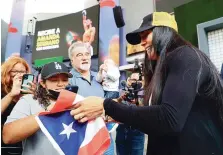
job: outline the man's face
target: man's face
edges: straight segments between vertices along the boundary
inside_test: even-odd
[[[75,52],[73,54],[71,62],[72,60],[72,66],[76,69],[81,72],[85,72],[90,70],[91,62],[91,55],[89,51],[90,50],[86,50],[88,49],[84,47],[77,47],[75,50]]]

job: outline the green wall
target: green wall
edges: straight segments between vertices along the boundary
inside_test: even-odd
[[[205,22],[218,18],[223,17],[223,0],[195,0],[191,2],[180,6],[175,8],[174,10],[175,16],[178,26],[179,34],[181,34],[185,39],[189,41],[194,45],[198,47],[197,30],[196,25],[201,23]]]

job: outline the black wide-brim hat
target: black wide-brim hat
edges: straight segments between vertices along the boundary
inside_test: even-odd
[[[166,12],[155,12],[153,13],[148,15],[144,17],[140,26],[138,29],[131,32],[126,35],[127,42],[133,45],[139,44],[141,41],[141,39],[139,33],[143,32],[144,31],[153,29],[155,27],[160,26],[164,26],[169,27],[175,30],[176,31],[178,31],[177,24],[175,20],[174,16],[173,16]]]

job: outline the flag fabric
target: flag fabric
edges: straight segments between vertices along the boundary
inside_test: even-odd
[[[36,119],[42,131],[47,137],[50,141],[56,150],[62,155],[101,155],[106,151],[110,144],[110,136],[103,119],[100,117],[94,120],[92,120],[86,123],[80,123],[76,120],[70,115],[70,110],[66,110],[71,106],[79,101],[83,100],[84,98],[77,94],[64,90],[60,94],[54,106],[51,111],[42,113],[36,117]]]
[[[115,129],[117,128],[119,124],[114,122],[108,122],[107,121],[106,126],[108,130],[110,134],[111,133],[117,130]]]

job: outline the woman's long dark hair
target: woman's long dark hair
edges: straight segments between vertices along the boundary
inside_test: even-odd
[[[187,45],[193,49],[196,53],[201,64],[197,78],[197,93],[199,93],[198,86],[200,79],[201,73],[203,68],[202,63],[209,68],[210,78],[209,84],[206,90],[205,89],[205,94],[209,96],[218,103],[215,105],[218,110],[219,108],[219,116],[221,124],[223,125],[223,84],[216,68],[209,58],[205,54],[194,47],[188,42],[183,39],[176,31],[171,28],[167,27],[156,27],[152,30],[153,34],[152,45],[154,49],[154,52],[158,54],[159,58],[157,61],[153,61],[149,60],[146,52],[145,51],[144,70],[145,85],[144,87],[145,91],[144,100],[144,105],[148,105],[151,99],[151,104],[159,104],[161,100],[162,93],[167,76],[167,71],[165,63],[168,54],[185,45]]]
[[[33,98],[37,100],[38,100],[39,104],[46,110],[47,110],[47,108],[50,104],[50,98],[46,89],[42,87],[43,86],[39,83],[38,83],[36,92],[35,93]],[[45,80],[43,80],[43,83],[45,83]]]

